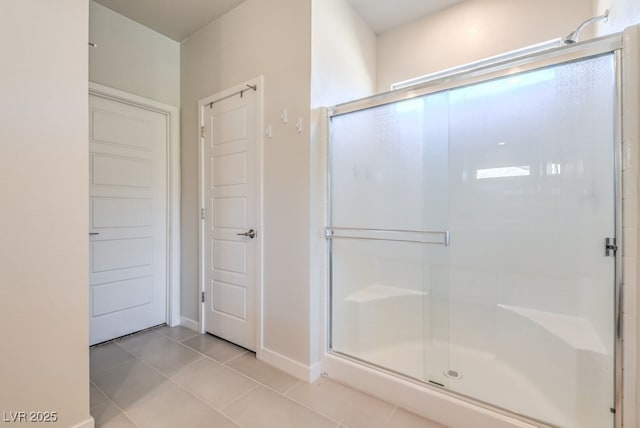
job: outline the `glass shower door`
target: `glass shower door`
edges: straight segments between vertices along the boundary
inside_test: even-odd
[[[444,368],[448,366],[448,296],[447,224],[448,218],[447,169],[448,95],[444,93],[414,99],[333,118],[331,126],[330,172],[331,194],[331,224],[328,230],[331,244],[331,348],[335,351],[404,375],[424,379],[424,361],[429,362],[435,383],[445,384]]]
[[[616,238],[615,140],[616,136],[616,66],[613,52],[546,67],[338,115],[331,117],[330,168],[330,222],[327,229],[331,254],[331,351],[419,380],[538,421],[566,428],[610,428],[614,427],[615,295],[615,258],[605,256],[605,238]]]
[[[605,256],[605,237],[615,237],[615,141],[615,62],[613,53],[527,72],[450,91],[449,186],[451,243],[450,250],[450,365],[462,378],[449,384],[452,390],[533,418],[567,428],[604,428],[613,426],[614,372],[614,344],[615,258]]]

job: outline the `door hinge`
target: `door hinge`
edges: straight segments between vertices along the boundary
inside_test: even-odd
[[[206,210],[205,208],[201,208],[201,218],[202,220],[206,220]]]
[[[201,293],[201,302],[204,303],[205,301],[205,293],[203,290]]]
[[[615,256],[618,250],[618,247],[616,243],[616,239],[614,238],[607,237],[605,240],[605,256]]]
[[[205,127],[203,126],[201,126],[200,133],[201,138],[205,138]]]

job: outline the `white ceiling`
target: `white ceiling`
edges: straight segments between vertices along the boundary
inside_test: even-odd
[[[243,2],[243,0],[94,0],[99,3],[178,42],[182,41],[198,30],[226,13]],[[348,0],[353,7],[377,34],[458,3],[463,0]]]
[[[97,2],[114,11],[148,27],[178,42],[182,41],[199,29],[223,15],[243,2],[243,0],[120,0],[94,0]]]
[[[354,8],[369,25],[373,31],[379,34],[396,27],[424,16],[431,14],[460,2],[464,0],[359,0],[348,0]]]

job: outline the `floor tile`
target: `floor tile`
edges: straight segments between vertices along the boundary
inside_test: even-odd
[[[91,415],[95,421],[95,428],[136,428],[136,425],[124,415],[116,405],[109,401],[104,403],[91,409]]]
[[[199,335],[199,333],[187,328],[181,326],[171,327],[167,326],[163,326],[156,329],[154,331],[162,335],[164,335],[178,341],[182,341],[195,336]]]
[[[335,428],[337,423],[326,418],[288,399],[282,395],[261,386],[231,404],[221,411],[227,416],[236,421],[242,426],[248,428],[298,428],[302,427],[309,428],[321,428],[328,427]]]
[[[261,383],[279,392],[283,393],[289,389],[297,383],[297,379],[292,376],[277,369],[257,359],[253,353],[247,353],[229,362],[227,366],[232,368]]]
[[[97,428],[171,428],[236,427],[240,425],[249,428],[325,427],[354,428],[364,427],[405,428],[446,428],[441,425],[325,378],[309,385],[257,359],[253,353],[210,335],[196,335],[189,338],[190,330],[162,327],[91,348],[91,363],[90,406]]]
[[[125,410],[134,403],[140,400],[164,383],[170,382],[167,378],[151,367],[137,359],[133,359],[108,370],[99,372],[93,380],[98,387],[112,400],[119,406]]]
[[[400,408],[397,408],[389,422],[386,426],[388,428],[447,428],[444,426],[439,424],[421,417],[422,416],[417,415]]]
[[[127,410],[127,414],[136,424],[140,428],[201,428],[206,427],[225,428],[237,427],[237,425],[221,414],[173,384],[165,384],[144,399],[134,404]]]
[[[102,404],[108,401],[109,401],[108,397],[102,392],[92,383],[90,383],[90,408],[92,408]]]
[[[351,428],[383,427],[385,422],[389,419],[395,407],[394,405],[327,379],[322,378],[313,384],[301,383],[288,392],[287,396],[313,409],[318,412]]]
[[[134,356],[113,342],[102,345],[100,345],[90,348],[90,374],[92,376],[101,371],[109,369],[117,365],[134,358]]]
[[[223,340],[207,334],[203,334],[183,341],[182,343],[215,360],[224,363],[249,351]]]
[[[135,334],[118,339],[115,343],[129,352],[133,354],[132,350],[137,348],[145,344],[150,341],[154,340],[161,336],[153,330],[149,330],[139,333]]]
[[[171,379],[182,387],[207,403],[218,409],[223,407],[239,397],[257,386],[257,383],[220,364],[209,359],[204,358],[179,369],[170,375]]]
[[[162,335],[156,335],[138,343],[128,345],[129,351],[136,356],[166,374],[200,358],[202,356],[193,350]]]

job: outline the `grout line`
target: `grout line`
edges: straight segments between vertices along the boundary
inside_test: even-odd
[[[258,383],[255,385],[247,391],[229,402],[222,406],[221,407],[218,411],[226,416],[226,413],[224,413],[224,409],[226,409],[232,405],[234,403],[245,397],[254,391],[264,386]]]
[[[112,401],[93,381],[93,380],[90,379],[90,387],[92,386],[98,390],[106,399],[106,401],[93,406],[92,407],[90,403],[90,410],[102,405],[108,402]],[[90,394],[90,399],[91,397],[91,392]]]
[[[261,386],[279,394],[283,394],[281,392],[253,377],[232,367],[225,365],[225,367],[239,375],[248,379],[256,383],[258,385],[256,386]]]
[[[278,395],[282,398],[300,406],[306,409],[312,413],[317,415],[331,422],[336,423],[336,427],[341,426],[341,423],[335,419],[324,414],[312,408],[305,404],[285,395],[281,392],[277,391],[270,387],[266,385],[258,383],[259,384],[246,393],[240,396],[234,400],[224,406],[221,411],[224,415],[224,409],[226,409],[234,403],[238,401],[252,392],[257,389],[262,388],[266,389]]]
[[[120,347],[128,352],[136,358],[144,362],[155,369],[166,377],[168,378],[170,373],[173,373],[180,369],[180,368],[200,360],[202,359],[202,357],[208,358],[218,364],[223,364],[218,361],[187,345],[170,337],[157,333],[158,337],[162,338],[166,338],[170,340],[175,344],[180,346],[185,349],[198,355],[199,357],[194,360],[190,361],[183,365],[167,372],[166,374],[153,366],[146,360],[139,355],[126,350],[125,348]],[[146,344],[141,347],[145,348]]]
[[[334,383],[350,390],[357,393],[368,397],[391,405],[392,407],[390,414],[387,417],[383,426],[387,426],[391,420],[396,411],[399,407],[394,403],[388,402],[390,401],[383,400],[359,390],[351,387],[329,379]],[[299,401],[293,397],[286,395],[285,397],[297,403],[319,415],[331,421],[338,422],[338,427],[343,427],[348,428],[348,425],[333,418],[316,409],[315,409],[304,403]],[[293,387],[287,391],[287,393],[291,391]],[[308,384],[312,386],[314,384]],[[301,383],[302,381],[297,382]]]
[[[171,379],[169,379],[177,388],[186,393],[198,401],[230,421],[237,425],[241,427],[240,423],[226,414],[222,412],[222,408],[228,405],[223,406],[219,409],[214,406],[198,396],[194,393],[182,385],[178,383]],[[250,389],[248,392],[241,395],[242,397],[257,387],[259,386],[257,385]]]
[[[275,390],[265,385],[269,389],[276,393],[293,402],[328,420],[332,422],[336,422],[337,426],[338,427],[342,426],[347,427],[347,425],[322,412],[317,409],[312,408],[311,406],[296,399],[296,398],[286,395],[299,385],[303,384],[303,381],[297,379],[297,382],[291,387],[287,389],[284,393]],[[313,383],[308,385],[313,386]]]
[[[219,413],[232,422],[240,426],[238,422],[226,414],[224,410],[229,408],[233,404],[240,400],[259,388],[264,388],[295,404],[296,404],[321,417],[331,422],[335,422],[337,427],[347,427],[339,421],[287,395],[291,391],[298,386],[302,384],[302,381],[296,379],[295,383],[283,392],[277,390],[250,376],[216,360],[186,345],[183,345],[213,362],[228,369],[237,374],[255,383],[255,385],[247,391],[229,402],[222,405],[219,409],[202,399],[169,377],[168,375],[204,359],[201,358],[187,363],[166,374],[135,354],[132,354],[133,358],[158,373],[163,377],[170,382],[170,384],[183,391],[208,407]],[[124,409],[121,408],[92,381],[91,381],[107,398],[111,402],[132,422],[135,424]],[[394,406],[391,413],[387,418],[386,423],[390,421],[398,406]],[[246,351],[228,361],[230,362],[249,352]],[[144,396],[150,396],[154,391],[151,391]],[[288,376],[288,374],[279,370],[274,368],[276,370]],[[131,361],[129,358],[125,363]],[[346,388],[352,389],[344,385]]]
[[[187,337],[182,339],[178,339],[166,334],[159,331],[160,330],[165,327],[169,329],[174,328],[167,325],[159,327],[156,328],[156,332],[160,335],[168,338],[176,342],[180,343],[184,341],[188,340],[201,334],[194,332],[193,331],[193,335]]]
[[[225,364],[225,367],[246,378],[276,393],[284,396],[284,393],[265,383],[233,367],[229,366]],[[261,361],[254,357],[255,360],[271,369],[275,370],[287,376],[294,377],[287,373],[280,370]],[[294,378],[296,381],[293,386],[286,389],[285,392],[287,392],[295,386],[300,382],[298,379]],[[233,361],[241,356],[239,356],[229,361]]]
[[[181,345],[189,350],[190,350],[197,353],[206,358],[220,365],[225,366],[226,366],[226,362],[222,362],[212,357],[197,349],[183,343],[179,342],[177,342]],[[246,353],[248,352],[244,351],[243,353],[235,357],[234,357],[227,362],[229,362],[233,360]]]
[[[165,373],[161,371],[157,368],[152,365],[148,362],[141,358],[137,356],[136,355],[136,360],[137,360],[144,365],[150,368],[168,380],[171,381],[171,380]]]
[[[214,363],[226,368],[243,377],[247,379],[252,381],[258,385],[263,385],[261,386],[269,387],[256,379],[252,378],[252,377],[229,366],[225,363],[223,363],[204,353],[196,349],[183,344],[185,346],[189,349],[199,354],[203,357]],[[249,352],[245,350],[243,353],[231,359],[226,362],[230,362]],[[172,373],[176,371],[170,372]]]
[[[206,359],[206,358],[199,355],[196,359],[185,363],[178,367],[168,372],[164,375],[170,379],[176,373],[185,368],[200,362],[209,360],[209,362],[218,363],[216,364],[221,365],[214,360],[212,362],[210,359]]]
[[[226,366],[228,364],[244,355],[249,353],[250,352],[245,350],[240,354],[231,358],[228,360],[220,364],[222,364]]]
[[[284,395],[288,397],[288,393],[290,392],[299,385],[301,384],[301,381],[299,380],[290,387],[283,392],[282,391],[282,395]]]
[[[296,382],[290,387],[285,390],[285,392],[282,392],[247,374],[233,367],[229,366],[225,364],[224,366],[230,370],[241,376],[250,380],[257,384],[257,385],[265,388],[288,399],[297,403],[298,402],[285,395],[286,392],[288,392],[300,383],[301,381],[296,379]],[[268,365],[259,360],[255,359],[259,362],[266,365],[271,368],[288,376],[292,376],[278,369]],[[238,358],[237,356],[234,360]]]
[[[311,406],[305,403],[299,401],[292,397],[279,393],[281,395],[285,398],[293,402],[322,417],[323,418],[336,423],[338,427],[339,426],[343,425],[346,427],[347,425],[334,418],[330,416],[325,414],[317,409],[312,408]]]
[[[107,371],[111,370],[131,361],[137,359],[136,355],[130,354],[132,358],[129,358],[119,363],[113,365],[109,367],[98,371],[93,373],[93,375],[92,376],[90,372],[90,380],[92,381],[93,377],[102,374]]]
[[[119,410],[123,416],[124,416],[137,428],[138,428],[138,424],[133,421],[125,411],[123,408],[122,408],[103,391],[99,386],[94,383],[94,386],[103,394],[107,397],[108,402],[109,402]]]
[[[317,415],[331,422],[335,422],[337,427],[347,426],[339,421],[287,395],[295,388],[302,384],[302,381],[296,379],[295,383],[283,392],[279,391],[255,378],[232,367],[227,364],[249,353],[247,350],[223,363],[181,342],[160,333],[154,332],[159,337],[165,337],[202,356],[193,361],[190,361],[171,371],[166,374],[155,367],[137,355],[129,351],[116,343],[122,349],[129,353],[136,360],[158,373],[176,387],[225,417],[234,423],[240,425],[238,422],[228,416],[223,410],[226,409],[234,403],[261,387],[266,389],[295,404],[299,405],[312,413]],[[255,383],[253,387],[244,393],[222,406],[218,409],[197,396],[175,381],[169,376],[185,367],[189,366],[204,359],[202,357],[228,369],[237,374]],[[125,411],[121,408],[106,394],[104,394],[130,421],[134,422]],[[266,364],[257,359],[255,360],[287,376],[291,376],[289,374]],[[397,408],[396,405],[387,419],[388,423]],[[122,363],[110,368],[114,368],[124,363],[131,361],[131,358]],[[151,394],[155,391],[150,391],[146,396]],[[104,393],[100,388],[97,389]]]
[[[139,334],[141,335],[144,334],[152,334],[156,336],[149,339],[147,340],[153,340],[161,338],[166,336],[164,336],[159,334],[152,330],[145,330],[145,331],[120,338],[116,339],[113,343],[114,343],[122,349],[124,350],[130,354],[136,357],[138,357],[138,356],[137,352],[134,352],[126,348],[119,343],[124,339],[126,340],[128,338],[134,337]],[[147,343],[145,343],[141,346],[147,346]]]
[[[228,416],[220,410],[201,399],[194,394],[187,390],[181,385],[176,382],[167,375],[141,358],[134,354],[134,358],[160,374],[167,379],[167,380],[178,388],[186,392],[215,411],[219,413],[239,426],[242,425]],[[213,362],[221,366],[233,371],[257,384],[251,388],[251,389],[237,398],[226,404],[223,408],[227,407],[238,399],[248,394],[261,386],[269,387],[246,375],[220,363],[220,362],[186,345],[182,344],[185,347],[199,354]],[[200,360],[201,358],[182,366],[185,367]],[[181,369],[178,368],[170,373],[172,373]],[[123,413],[126,414],[123,409]],[[127,416],[130,420],[132,419]]]
[[[267,387],[249,376],[223,364],[209,356],[204,354],[199,351],[173,339],[168,338],[201,356],[197,359],[181,366],[166,374],[155,367],[137,355],[120,346],[114,341],[119,347],[131,355],[132,357],[121,363],[100,372],[101,373],[119,366],[132,360],[136,360],[159,374],[176,387],[192,396],[197,400],[204,404],[235,424],[240,426],[242,425],[213,406],[198,397],[186,389],[169,377],[169,373],[173,373],[180,369],[203,359],[203,357],[242,376],[252,381],[256,384],[248,391],[224,406],[225,408],[238,399],[248,394],[252,391],[262,386]],[[90,379],[90,383],[94,383],[97,389],[107,397],[107,400],[114,404],[127,418],[130,421],[138,428],[138,426],[129,416],[124,409],[119,406]],[[155,392],[155,389],[144,396],[147,397]],[[243,353],[232,359],[232,360],[247,353],[245,350]],[[157,333],[155,333],[160,337],[168,337]]]

